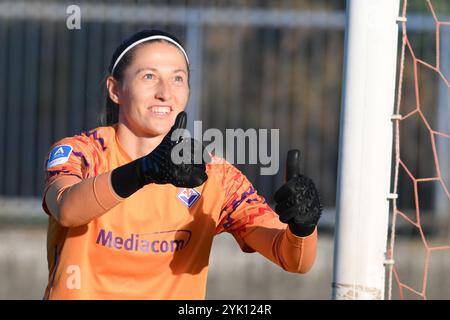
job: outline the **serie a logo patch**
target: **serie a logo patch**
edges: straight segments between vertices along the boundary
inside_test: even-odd
[[[186,188],[182,188],[178,194],[177,193],[177,198],[184,204],[189,208],[191,208],[196,202],[200,197],[201,195],[199,192],[194,189]]]
[[[47,169],[49,169],[57,165],[67,162],[72,152],[73,148],[69,145],[59,145],[61,146],[56,146],[51,152],[48,161],[47,165]]]

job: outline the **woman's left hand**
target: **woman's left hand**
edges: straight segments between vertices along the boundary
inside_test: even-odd
[[[300,150],[289,150],[286,165],[286,183],[278,189],[274,196],[274,198],[277,204],[275,210],[282,222],[288,224],[291,230],[295,235],[303,237],[310,235],[314,231],[322,213],[322,206],[319,193],[311,179],[305,176],[300,174]]]

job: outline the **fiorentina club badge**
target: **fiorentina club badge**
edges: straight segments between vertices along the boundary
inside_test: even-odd
[[[201,195],[199,192],[194,189],[184,188],[182,188],[180,192],[179,192],[177,196],[179,200],[189,208],[191,208],[200,197]]]

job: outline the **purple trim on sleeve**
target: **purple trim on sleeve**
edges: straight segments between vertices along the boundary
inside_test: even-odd
[[[248,190],[248,191],[243,192],[240,198],[239,199],[235,199],[232,203],[232,212],[234,212],[238,206],[252,194],[256,192],[256,191],[252,185]]]
[[[80,134],[83,134],[88,137],[92,136],[94,139],[95,140],[99,142],[102,148],[102,151],[105,151],[106,149],[105,143],[103,138],[98,136],[97,131],[98,130],[95,130],[91,131],[84,131]]]
[[[82,152],[78,152],[74,151],[72,153],[76,156],[82,159],[84,165],[87,169],[90,166],[83,153]]]
[[[223,227],[226,229],[228,229],[231,225],[234,220],[234,219],[229,216],[231,215],[228,215],[225,222],[223,223]]]

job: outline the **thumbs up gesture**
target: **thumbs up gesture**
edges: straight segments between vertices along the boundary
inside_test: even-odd
[[[292,232],[296,235],[302,237],[310,235],[314,230],[318,222],[322,212],[322,207],[319,193],[311,179],[305,176],[300,174],[300,150],[289,150],[286,163],[286,183],[276,191],[274,197],[276,204],[275,210],[282,222],[288,224]]]
[[[149,183],[164,184],[172,184],[178,187],[193,188],[203,184],[207,179],[205,160],[202,158],[202,162],[197,164],[194,160],[196,153],[203,155],[203,146],[199,143],[191,139],[186,139],[172,140],[172,134],[178,129],[186,129],[187,117],[186,112],[182,111],[177,116],[174,124],[171,129],[163,139],[161,143],[150,153],[140,159],[140,164],[138,167],[138,173],[142,186]],[[175,164],[171,158],[172,149],[179,144],[185,144],[190,145],[187,157],[191,160],[186,163]]]

